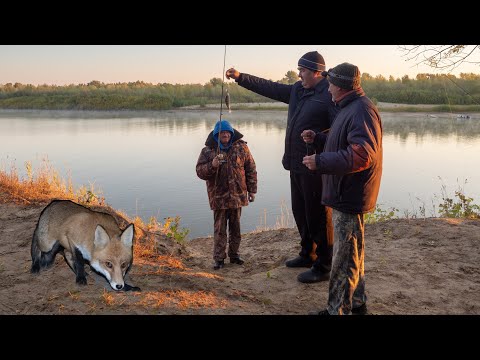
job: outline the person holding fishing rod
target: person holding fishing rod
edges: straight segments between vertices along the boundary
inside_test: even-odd
[[[242,207],[254,201],[257,190],[257,174],[255,161],[241,133],[237,130],[226,120],[217,122],[207,138],[205,145],[200,154],[196,166],[197,176],[206,182],[210,208],[214,215],[214,248],[213,253],[215,271],[225,266],[224,260],[226,256],[227,234],[226,228],[228,223],[228,255],[231,263],[242,265],[245,261],[239,257],[239,250],[241,239],[240,220]]]
[[[213,251],[214,271],[224,267],[227,254],[227,224],[228,226],[228,256],[233,264],[243,265],[244,261],[239,254],[239,250],[241,239],[240,221],[242,207],[254,201],[257,190],[257,174],[255,161],[241,133],[237,130],[226,120],[222,120],[223,100],[223,81],[222,84],[222,95],[220,103],[220,119],[207,137],[205,145],[200,154],[196,166],[196,173],[199,178],[206,181],[209,204],[214,216],[214,247]],[[230,111],[228,89],[225,99],[228,110]],[[223,72],[225,74],[225,58]]]
[[[333,236],[332,213],[331,209],[321,204],[322,190],[322,177],[318,172],[310,170],[302,164],[304,156],[314,154],[313,150],[305,144],[301,135],[303,131],[309,129],[318,132],[327,132],[337,112],[328,90],[329,84],[321,74],[326,69],[323,56],[316,51],[311,51],[303,55],[298,61],[299,76],[301,80],[292,85],[282,84],[271,81],[248,74],[239,72],[233,68],[228,69],[225,74],[228,79],[233,79],[241,86],[266,97],[289,104],[285,141],[285,149],[282,161],[284,168],[290,172],[290,178],[292,210],[301,239],[299,256],[285,262],[286,266],[294,268],[306,267],[311,269],[299,274],[296,279],[303,283],[314,283],[328,280],[331,267],[333,250]]]

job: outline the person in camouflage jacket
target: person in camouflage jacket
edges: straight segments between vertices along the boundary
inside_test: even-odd
[[[214,129],[208,136],[204,147],[201,151],[196,166],[197,176],[206,182],[210,207],[214,213],[214,247],[213,256],[215,263],[213,269],[217,270],[223,267],[226,256],[227,240],[227,222],[229,235],[228,244],[228,254],[231,263],[242,265],[244,262],[238,254],[241,238],[240,226],[241,208],[254,201],[257,190],[257,175],[255,162],[246,142],[240,139],[244,136],[225,119],[216,123]]]

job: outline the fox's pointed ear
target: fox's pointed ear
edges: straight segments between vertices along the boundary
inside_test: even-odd
[[[131,247],[133,243],[134,229],[134,224],[130,224],[124,231],[121,236],[121,240],[123,244],[127,247]]]
[[[95,232],[94,245],[95,247],[102,248],[106,246],[109,242],[110,238],[105,230],[101,225],[97,225]]]

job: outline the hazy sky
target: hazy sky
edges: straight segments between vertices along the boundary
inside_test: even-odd
[[[167,83],[176,84],[197,83],[204,84],[214,77],[223,77],[224,45],[0,45],[0,84],[19,82],[25,84],[55,84],[59,85],[85,83],[96,80],[106,83],[142,81],[153,83]],[[227,45],[225,68],[235,66],[237,70],[269,79],[280,80],[288,70],[296,70],[298,59],[307,51],[318,50],[324,57],[328,68],[343,62],[349,62],[357,65],[362,73],[366,72],[373,76],[379,75],[400,77],[406,74],[414,78],[418,72],[440,73],[424,65],[416,66],[414,61],[406,61],[402,52],[397,45]],[[451,71],[457,75],[461,72],[469,72],[480,73],[480,66],[464,64],[459,70]]]

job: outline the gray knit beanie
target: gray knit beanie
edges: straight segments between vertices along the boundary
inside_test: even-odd
[[[313,71],[322,71],[326,70],[325,63],[323,56],[316,51],[312,51],[305,54],[300,58],[298,62],[298,66],[301,67],[309,69]]]
[[[327,77],[328,81],[333,84],[341,88],[349,90],[358,89],[361,83],[361,75],[359,70],[357,66],[346,62],[336,66],[333,68],[323,72],[322,73],[323,76]]]

